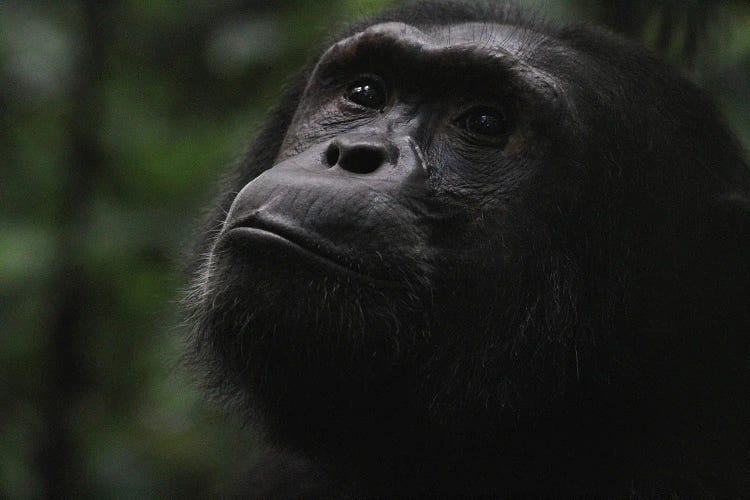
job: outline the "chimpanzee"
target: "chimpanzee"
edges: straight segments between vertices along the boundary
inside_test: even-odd
[[[556,27],[505,3],[420,2],[389,11],[341,33],[299,74],[261,128],[252,147],[216,202],[196,250],[194,286],[188,299],[191,355],[203,369],[212,392],[235,403],[266,435],[273,451],[244,476],[247,491],[259,496],[346,496],[454,494],[557,498],[750,497],[750,171],[737,142],[703,92],[639,46],[603,30],[583,25]]]

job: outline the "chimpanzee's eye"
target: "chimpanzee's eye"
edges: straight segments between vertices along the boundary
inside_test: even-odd
[[[367,108],[374,109],[381,109],[385,106],[387,94],[384,84],[376,77],[369,76],[363,77],[354,82],[346,91],[345,96],[348,100]]]
[[[459,127],[474,135],[490,138],[496,138],[505,135],[509,130],[509,122],[505,114],[500,110],[483,106],[474,108],[465,113],[459,118],[458,123]]]

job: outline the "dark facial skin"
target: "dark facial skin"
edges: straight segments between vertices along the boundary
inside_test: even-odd
[[[748,314],[738,297],[747,296],[747,169],[735,143],[700,92],[633,45],[596,30],[565,31],[508,22],[405,23],[386,18],[332,44],[305,75],[290,107],[269,123],[214,217],[221,229],[207,239],[192,306],[195,347],[218,391],[248,407],[272,444],[307,464],[299,474],[323,486],[294,494],[497,493],[511,495],[649,495],[741,492],[748,462],[742,425],[748,405],[730,403],[747,381],[746,365]],[[257,469],[254,493],[283,494],[282,485],[302,481],[282,465],[277,470]]]
[[[444,193],[471,207],[497,209],[512,200],[534,169],[527,164],[542,155],[544,144],[535,144],[534,150],[526,151],[533,133],[528,122],[530,110],[523,100],[551,93],[549,77],[526,66],[509,51],[494,45],[500,40],[519,35],[509,27],[467,24],[452,27],[448,46],[448,29],[434,29],[430,35],[402,23],[380,24],[335,44],[323,55],[314,72],[274,167],[243,188],[233,203],[223,230],[288,247],[291,243],[336,267],[336,271],[399,284],[399,272],[424,274],[434,260],[434,253],[451,247],[453,228],[446,233],[440,226],[450,214],[435,199],[435,193]],[[470,71],[452,73],[453,78],[438,78],[440,64],[471,65]],[[408,76],[393,69],[409,67]],[[504,81],[502,88],[487,82]]]

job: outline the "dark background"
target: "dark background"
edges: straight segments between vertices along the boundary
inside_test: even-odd
[[[283,82],[342,21],[356,21],[368,13],[399,2],[369,0],[261,1],[243,0],[133,0],[114,2],[0,1],[0,333],[0,497],[130,497],[199,496],[208,492],[253,458],[248,450],[257,440],[251,430],[224,416],[220,409],[204,401],[187,373],[179,368],[179,299],[187,281],[180,273],[181,254],[218,177],[242,153],[259,121],[280,92]],[[746,147],[750,144],[750,3],[746,0],[609,0],[523,1],[555,20],[601,23],[641,40],[683,70],[714,96]]]

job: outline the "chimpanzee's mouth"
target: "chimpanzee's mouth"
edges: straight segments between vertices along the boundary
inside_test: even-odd
[[[300,256],[326,268],[368,282],[390,283],[388,281],[370,276],[361,270],[359,265],[333,244],[320,236],[298,228],[293,228],[281,223],[271,222],[256,216],[251,216],[243,218],[232,224],[220,235],[219,240],[238,237],[247,238],[282,246]]]

